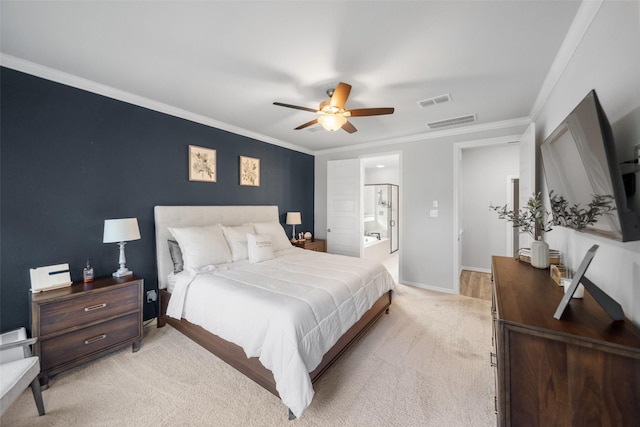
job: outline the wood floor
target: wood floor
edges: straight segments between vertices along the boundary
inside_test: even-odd
[[[480,299],[491,300],[491,274],[466,270],[462,270],[460,277],[460,293],[461,295]]]

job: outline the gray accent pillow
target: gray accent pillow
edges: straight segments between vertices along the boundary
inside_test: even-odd
[[[184,270],[184,264],[182,252],[179,245],[177,241],[173,240],[168,240],[169,250],[170,254],[173,264],[174,268],[173,270],[175,274],[176,274]]]

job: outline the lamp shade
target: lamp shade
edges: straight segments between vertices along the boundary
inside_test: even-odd
[[[301,224],[301,216],[300,212],[288,212],[286,218],[286,224],[289,225],[297,225]]]
[[[105,220],[104,225],[103,243],[125,242],[128,241],[137,240],[141,238],[139,230],[137,218],[124,218],[122,219],[109,219]]]

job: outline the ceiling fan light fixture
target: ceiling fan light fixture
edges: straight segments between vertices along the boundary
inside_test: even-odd
[[[278,102],[272,103],[275,105],[319,114],[318,118],[298,126],[293,130],[299,130],[309,128],[319,122],[326,131],[335,131],[341,129],[350,134],[357,132],[357,129],[352,123],[348,121],[347,117],[361,117],[393,114],[395,108],[361,108],[350,110],[346,109],[346,102],[351,90],[351,85],[341,82],[334,88],[327,91],[328,98],[321,102],[317,110],[311,108]]]
[[[340,115],[332,114],[322,114],[317,120],[326,130],[331,131],[335,131],[341,129],[343,125],[348,121],[344,116]]]

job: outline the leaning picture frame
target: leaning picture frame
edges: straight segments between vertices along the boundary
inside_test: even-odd
[[[240,185],[245,186],[260,186],[260,159],[256,158],[248,157],[244,156],[240,156],[239,168],[240,176]]]
[[[554,314],[554,318],[560,319],[582,279],[598,248],[598,245],[593,245],[587,252],[575,273],[568,289],[566,290],[562,299]]]
[[[624,312],[620,304],[612,298],[590,280],[586,276],[586,272],[599,247],[598,245],[593,245],[587,252],[575,273],[571,282],[560,302],[553,317],[558,320],[560,320],[576,290],[578,285],[582,283],[585,289],[610,317],[615,321],[620,321],[624,319]]]
[[[189,181],[212,182],[217,182],[217,167],[216,150],[197,146],[189,145]]]

